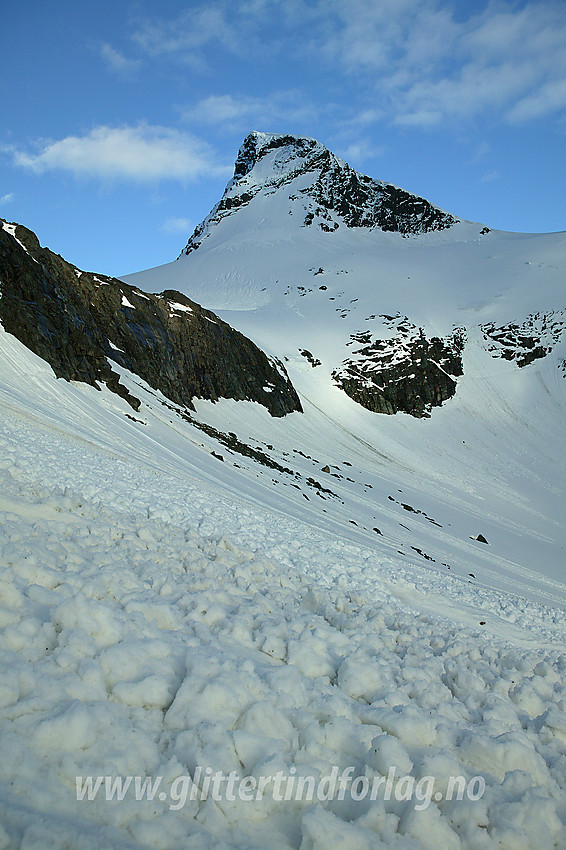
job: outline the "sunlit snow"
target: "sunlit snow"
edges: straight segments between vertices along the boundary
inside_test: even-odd
[[[207,227],[201,246],[176,262],[131,276],[128,282],[151,291],[180,290],[253,340],[297,387],[303,410],[275,420],[259,403],[194,399],[195,411],[181,408],[114,362],[112,367],[141,406],[135,411],[109,390],[56,379],[50,367],[0,328],[0,850],[232,848],[236,850],[545,850],[566,847],[566,592],[564,548],[566,357],[564,283],[566,234],[528,235],[489,231],[477,223],[460,221],[443,231],[410,237],[374,229],[306,226],[303,193],[313,175],[286,172],[285,153],[279,149],[245,177],[253,196]],[[456,394],[425,418],[374,414],[347,397],[331,376],[368,339],[396,339],[391,317],[407,317],[412,331],[447,337],[465,327],[466,340]],[[507,344],[514,327],[520,351],[532,327],[549,353],[520,368]],[[190,308],[172,301],[169,308],[183,321]],[[385,355],[402,358],[400,346]]]
[[[2,572],[0,717],[3,725],[0,770],[1,839],[3,847],[174,848],[182,846],[250,848],[503,847],[561,847],[566,737],[565,623],[563,613],[536,602],[436,574],[380,546],[369,547],[340,533],[288,515],[249,478],[238,496],[233,473],[199,446],[199,434],[180,418],[169,426],[169,413],[151,393],[144,393],[139,425],[132,425],[125,402],[108,392],[55,380],[48,367],[1,329],[0,442]],[[206,770],[245,777],[328,777],[334,769],[351,777],[434,777],[434,797],[424,809],[415,799],[379,799],[279,800],[268,780],[261,799],[199,799]],[[77,777],[147,778],[161,789],[152,801],[127,792],[122,799],[77,797]],[[444,800],[449,776],[483,779],[482,799]],[[197,799],[182,793],[184,780],[201,775]],[[244,412],[258,406],[223,402],[214,408],[228,417],[234,406]]]

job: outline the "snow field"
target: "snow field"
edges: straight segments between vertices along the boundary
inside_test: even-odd
[[[293,481],[230,451],[193,424],[130,373],[122,378],[142,403],[138,417],[112,393],[54,379],[50,368],[0,329],[0,850],[66,850],[204,848],[351,850],[392,847],[401,850],[546,850],[566,847],[566,657],[562,529],[564,380],[556,366],[566,354],[563,340],[549,357],[524,370],[488,354],[482,328],[529,324],[531,313],[563,311],[564,234],[498,234],[469,221],[417,238],[341,226],[334,234],[304,225],[305,193],[317,175],[297,172],[275,192],[284,161],[278,152],[245,179],[259,193],[214,225],[208,221],[202,247],[177,262],[128,278],[154,291],[175,287],[215,310],[274,357],[284,358],[306,412],[274,421],[256,404],[199,402],[195,418],[268,451],[297,474]],[[389,313],[442,337],[465,325],[468,337],[458,394],[427,421],[373,416],[333,387],[331,371],[351,355],[359,334],[390,338]],[[289,485],[312,475],[338,491],[324,502]],[[468,793],[450,796],[455,778]],[[234,776],[239,793],[229,793],[227,777]]]
[[[227,538],[220,518],[229,508],[204,489],[179,491],[179,481],[106,456],[104,452],[21,422],[21,445],[9,438],[15,423],[5,424],[0,440],[1,666],[0,848],[4,848],[195,847],[336,849],[341,848],[548,848],[564,846],[566,763],[566,656],[560,647],[542,649],[510,643],[396,601],[380,578],[379,559],[366,579],[331,550],[308,540],[308,529],[295,524],[295,546],[277,559],[262,519],[248,506],[240,505],[247,529],[257,529],[254,547]],[[198,767],[244,777],[327,777],[335,767],[372,782],[395,768],[397,777],[434,777],[434,791],[443,797],[419,809],[413,799],[352,799],[278,799],[268,779],[261,799],[178,799],[173,790]],[[76,776],[161,777],[164,799],[76,799]],[[450,776],[482,777],[487,785],[481,799],[444,800]]]

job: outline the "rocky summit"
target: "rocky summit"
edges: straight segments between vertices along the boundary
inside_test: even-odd
[[[302,226],[317,226],[327,232],[336,231],[342,224],[350,228],[374,228],[407,235],[445,229],[456,223],[456,218],[434,206],[424,199],[391,184],[376,180],[359,173],[317,141],[307,137],[261,133],[254,131],[247,136],[240,149],[236,160],[233,179],[228,185],[221,200],[204,222],[195,229],[184,250],[185,255],[195,250],[208,235],[211,227],[228,214],[251,201],[262,190],[274,191],[292,183],[298,177],[307,176],[306,184],[289,200],[299,200],[304,212]]]

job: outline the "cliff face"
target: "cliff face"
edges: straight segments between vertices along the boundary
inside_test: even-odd
[[[40,244],[35,234],[20,225],[3,222],[0,231],[0,321],[5,329],[51,365],[57,377],[88,383],[96,387],[103,383],[127,400],[135,410],[141,404],[120,381],[112,366],[113,362],[125,367],[176,403],[192,408],[193,398],[249,400],[263,404],[274,417],[301,410],[300,401],[281,363],[270,359],[252,342],[215,315],[179,293],[170,290],[153,296],[114,278],[81,271]]]

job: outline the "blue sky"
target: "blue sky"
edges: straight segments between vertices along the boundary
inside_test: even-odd
[[[242,139],[250,129],[314,136],[360,171],[416,192],[454,214],[502,229],[535,232],[566,229],[566,3],[562,0],[466,0],[214,0],[207,2],[104,0],[86,4],[70,0],[32,0],[3,4],[0,37],[2,72],[0,79],[0,216],[35,229],[41,242],[83,268],[118,275],[170,261],[178,255],[191,232],[221,196]]]

